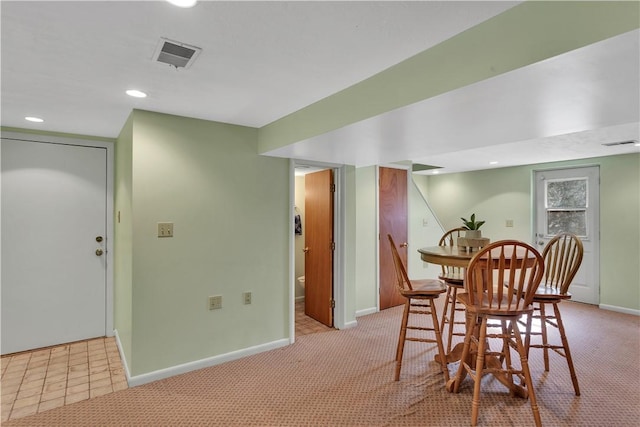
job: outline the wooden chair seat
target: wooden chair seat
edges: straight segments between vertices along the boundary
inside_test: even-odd
[[[390,244],[397,278],[396,285],[398,291],[405,299],[405,303],[396,352],[395,382],[399,380],[402,364],[405,342],[412,341],[427,343],[433,343],[437,345],[440,358],[440,366],[444,375],[445,383],[449,380],[449,374],[437,314],[434,301],[446,291],[445,284],[439,280],[432,279],[418,280],[410,280],[407,274],[406,269],[391,235],[387,235]],[[431,317],[431,327],[426,319],[420,324],[417,320],[420,315]],[[432,331],[435,337],[431,338],[427,334]],[[412,336],[407,336],[408,331],[412,332]]]
[[[437,279],[444,281],[447,285],[454,286],[462,287],[464,286],[464,282],[463,273],[449,273],[445,274],[440,274]]]
[[[505,295],[499,300],[494,298],[491,304],[487,295],[483,296],[482,301],[478,301],[474,304],[470,303],[469,293],[458,293],[457,296],[458,300],[466,306],[467,311],[478,315],[507,316],[511,316],[525,314],[529,314],[533,312],[533,308],[532,304],[527,307],[515,306],[509,307],[510,301],[513,299],[506,295]]]
[[[442,293],[446,292],[446,287],[443,282],[433,279],[426,279],[422,280],[411,280],[411,285],[412,289],[403,289],[399,292],[406,297],[433,296],[437,296]]]
[[[559,293],[557,289],[543,285],[538,288],[534,296],[534,302],[549,302],[555,300],[567,300],[571,299],[572,295],[568,292],[564,293],[566,294]]]

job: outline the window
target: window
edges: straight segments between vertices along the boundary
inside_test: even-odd
[[[546,232],[548,236],[552,236],[562,232],[568,232],[573,233],[581,237],[587,237],[587,219],[586,211],[588,204],[588,185],[587,178],[576,178],[574,179],[565,179],[549,180],[545,182]]]

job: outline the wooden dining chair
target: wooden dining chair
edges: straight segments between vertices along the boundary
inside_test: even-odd
[[[467,374],[474,380],[474,387],[471,412],[471,425],[477,425],[480,402],[481,380],[484,374],[490,373],[509,388],[511,395],[518,394],[528,396],[531,406],[536,426],[542,425],[527,359],[526,350],[518,324],[518,318],[527,314],[526,332],[530,330],[533,297],[544,273],[544,262],[540,253],[527,243],[511,240],[504,240],[492,243],[479,250],[469,263],[465,278],[465,291],[456,296],[465,305],[467,312],[467,327],[461,360],[456,376],[447,387],[450,391],[458,392],[460,384]],[[497,339],[501,344],[499,351],[492,351],[489,344],[489,339]],[[511,348],[517,352],[518,358],[511,358]],[[514,384],[514,374],[519,380],[519,384]],[[516,359],[520,360],[519,367],[513,363]]]
[[[387,235],[391,248],[397,279],[396,283],[398,292],[405,298],[403,315],[396,352],[395,382],[399,380],[401,370],[405,341],[414,341],[432,343],[436,343],[439,351],[441,368],[445,377],[445,384],[449,379],[449,375],[436,308],[434,302],[445,290],[444,284],[439,280],[434,279],[414,280],[409,279],[406,269],[391,235]],[[420,323],[424,326],[419,326],[418,316],[431,315],[432,326],[428,326],[428,321]],[[427,331],[434,331],[435,338],[425,336]],[[407,336],[407,330],[413,331],[411,336]],[[411,324],[409,321],[411,316]]]
[[[583,245],[580,239],[574,234],[563,232],[551,239],[545,247],[542,254],[545,264],[544,277],[533,298],[534,311],[532,315],[533,319],[540,319],[540,332],[530,332],[525,339],[525,346],[528,354],[530,348],[539,348],[543,349],[545,371],[549,371],[549,349],[553,350],[560,355],[566,358],[576,397],[580,395],[580,390],[558,304],[564,300],[570,299],[571,295],[568,290],[581,264],[583,256]],[[557,328],[560,337],[561,345],[550,344],[548,340],[547,325]],[[541,336],[541,344],[531,344],[531,336]],[[554,315],[549,313],[546,309],[549,305],[553,306]]]
[[[442,265],[442,271],[438,278],[444,282],[447,288],[440,326],[443,335],[446,335],[446,351],[448,355],[451,351],[453,336],[465,337],[465,332],[455,329],[456,325],[463,328],[465,324],[464,317],[465,306],[456,299],[458,291],[463,289],[464,285],[464,268]],[[464,232],[466,228],[458,227],[447,231],[441,238],[439,242],[439,246],[457,246],[457,240]],[[460,314],[459,318],[463,320],[456,320],[456,314]],[[445,333],[445,326],[449,329]]]

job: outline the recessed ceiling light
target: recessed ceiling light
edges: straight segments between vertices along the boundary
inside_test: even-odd
[[[24,118],[26,119],[25,120],[36,123],[40,123],[44,122],[44,120],[38,117],[28,116]]]
[[[491,165],[495,165],[499,163],[498,161],[492,161],[488,163]]]
[[[170,3],[176,6],[184,8],[189,8],[194,6],[197,2],[197,0],[166,0]]]
[[[141,91],[133,89],[131,89],[126,91],[126,94],[133,97],[140,98],[144,98],[148,95],[147,94]]]

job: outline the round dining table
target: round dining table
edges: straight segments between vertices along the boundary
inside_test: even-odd
[[[478,251],[469,251],[465,248],[454,246],[433,246],[418,249],[422,260],[429,263],[448,266],[466,268],[472,258]]]

